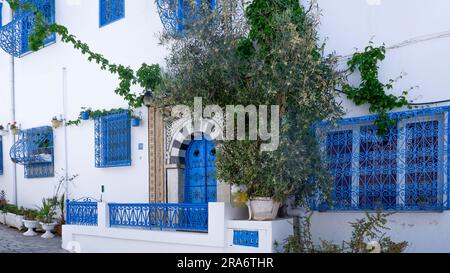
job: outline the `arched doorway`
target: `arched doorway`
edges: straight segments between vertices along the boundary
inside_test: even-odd
[[[187,149],[186,154],[186,169],[185,176],[184,199],[185,203],[191,203],[195,204],[213,202],[217,202],[217,192],[216,161],[216,150],[214,142],[204,138],[200,140],[192,140]]]

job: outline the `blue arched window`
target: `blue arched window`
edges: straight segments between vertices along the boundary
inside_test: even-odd
[[[216,0],[156,0],[160,17],[165,29],[169,32],[175,34],[181,34],[190,25],[198,18],[202,5],[206,2],[210,9],[213,10],[217,8],[217,4]]]
[[[53,131],[52,127],[44,126],[45,127],[40,127],[24,130],[20,132],[17,140],[10,150],[10,158],[15,163],[24,166],[24,174],[25,178],[35,178],[54,177],[54,150]]]
[[[125,1],[123,0],[100,0],[100,27],[104,26],[121,19],[125,17]]]

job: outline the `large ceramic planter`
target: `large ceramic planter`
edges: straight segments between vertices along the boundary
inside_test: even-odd
[[[23,220],[24,227],[25,226],[28,230],[22,235],[27,236],[35,236],[38,234],[33,230],[37,228],[39,224],[38,221],[30,220]]]
[[[254,198],[248,201],[247,205],[249,209],[249,220],[264,221],[268,221],[276,219],[278,214],[279,209],[281,204],[275,201],[271,198]]]
[[[0,223],[5,225],[6,223],[6,213],[5,213],[2,211],[0,211]]]
[[[52,232],[54,229],[56,225],[56,223],[42,223],[41,221],[40,225],[41,223],[42,228],[45,232],[41,237],[45,239],[47,239],[55,237],[55,236]]]
[[[7,226],[17,228],[15,229],[21,230],[23,226],[23,224],[24,216],[18,215],[11,213],[7,213],[5,217],[5,221]]]

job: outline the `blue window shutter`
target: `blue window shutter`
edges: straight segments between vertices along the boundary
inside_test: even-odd
[[[95,120],[95,164],[97,168],[119,167],[124,166],[131,166],[131,127],[129,113],[128,111],[121,111],[119,112],[114,112],[104,116],[97,117]]]
[[[125,0],[99,0],[100,12],[100,27],[102,27],[125,17]]]

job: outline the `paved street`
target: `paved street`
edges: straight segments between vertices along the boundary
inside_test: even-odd
[[[40,236],[30,237],[23,236],[19,231],[15,229],[9,228],[3,225],[0,225],[0,253],[63,253],[67,252],[61,248],[61,237],[56,237],[52,239],[42,239]]]

